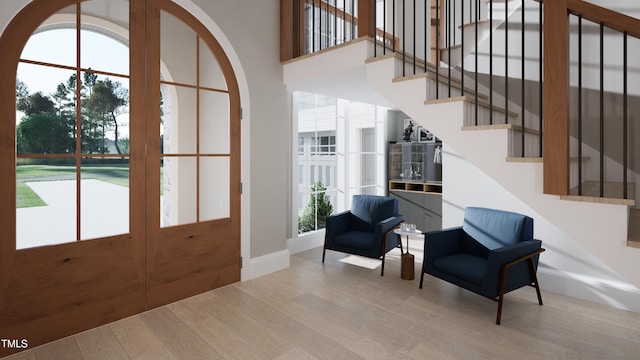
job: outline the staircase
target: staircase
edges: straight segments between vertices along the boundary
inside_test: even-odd
[[[636,286],[640,286],[640,272],[632,266],[640,260],[640,252],[629,247],[640,248],[640,209],[630,208],[636,204],[633,200],[600,197],[591,191],[600,188],[587,181],[583,185],[581,195],[557,196],[544,195],[541,188],[542,158],[517,157],[522,146],[530,147],[535,143],[540,129],[535,126],[536,120],[527,122],[524,127],[520,126],[522,114],[531,117],[529,113],[521,110],[519,104],[508,103],[508,110],[494,105],[504,103],[504,96],[494,90],[491,106],[487,100],[491,91],[485,86],[480,85],[477,93],[468,87],[474,80],[466,76],[461,63],[476,50],[465,44],[464,48],[459,45],[449,49],[441,49],[442,61],[439,67],[427,63],[425,73],[405,76],[417,62],[405,56],[392,54],[368,60],[366,68],[368,85],[417,122],[437,135],[450,148],[452,153],[465,159],[468,166],[475,167],[549,222],[549,224],[578,242],[578,246],[597,256],[603,262],[602,267],[608,268]],[[489,29],[495,30],[504,19],[504,15],[502,19],[481,19],[478,28],[485,27],[480,38],[489,39]],[[608,182],[604,184],[607,193],[621,193],[619,183]],[[518,7],[509,5],[520,1],[505,1],[501,10],[511,15]],[[566,244],[555,244],[555,239],[544,239],[546,246],[564,248]],[[447,198],[447,192],[453,193],[461,190],[444,185],[442,197]],[[506,118],[505,124],[496,125],[490,124],[489,118]],[[475,24],[466,24],[461,27],[467,33],[473,31],[475,37]],[[450,184],[451,180],[444,177],[443,184]],[[634,186],[630,183],[630,193],[634,193]],[[444,99],[436,94],[447,94]],[[463,82],[465,90],[461,91]],[[453,90],[448,85],[453,84]]]
[[[485,0],[481,2],[468,2],[471,9],[464,10],[463,19],[450,19],[435,18],[434,4],[431,13],[432,35],[436,30],[437,25],[442,23],[443,29],[438,32],[450,30],[448,34],[436,44],[432,39],[432,55],[434,47],[451,46],[440,49],[441,56],[440,61],[431,61],[438,65],[439,71],[429,64],[422,69],[438,81],[447,83],[448,87],[436,87],[435,99],[453,97],[456,91],[451,92],[451,86],[458,89],[458,95],[465,95],[467,100],[476,103],[481,110],[476,112],[476,117],[467,119],[466,126],[501,124],[511,124],[512,134],[509,155],[515,157],[541,156],[542,152],[540,109],[542,105],[539,99],[532,105],[529,93],[539,92],[540,76],[528,78],[517,76],[520,68],[504,73],[506,67],[505,56],[508,50],[493,46],[499,39],[504,42],[510,16],[521,18],[524,24],[524,12],[520,10],[523,0]],[[443,0],[437,0],[438,10],[442,13],[445,6],[447,12],[452,11],[450,3]],[[523,52],[516,55],[527,56]],[[402,73],[410,73],[409,68]],[[500,60],[491,60],[497,56]],[[491,107],[495,111],[486,111]],[[538,43],[529,45],[535,47]],[[461,21],[468,21],[460,25]],[[509,94],[506,99],[504,94]]]
[[[364,81],[353,89],[360,94],[370,90],[369,99],[382,98],[377,103],[397,108],[444,141],[443,168],[443,227],[459,225],[463,208],[467,206],[499,207],[532,215],[536,220],[536,236],[543,240],[547,251],[541,259],[539,273],[544,288],[555,291],[640,311],[640,272],[636,266],[640,261],[640,225],[640,212],[633,208],[634,202],[630,200],[593,196],[577,195],[559,196],[543,194],[543,159],[535,155],[521,156],[521,148],[527,148],[527,154],[537,154],[540,130],[536,116],[513,101],[506,102],[500,87],[490,91],[486,81],[480,81],[476,92],[474,79],[466,66],[462,69],[462,60],[478,50],[461,47],[451,52],[452,66],[448,65],[448,50],[441,50],[442,61],[436,65],[406,54],[382,52],[381,46],[364,37],[355,42],[286,63],[284,70],[285,83],[292,89],[323,93],[333,84],[332,94],[341,98],[345,92],[347,73],[353,82]],[[489,28],[494,30],[500,27],[500,18],[489,22],[485,17],[478,20],[486,25],[485,43],[489,35]],[[367,101],[366,97],[351,100]],[[522,113],[527,121],[522,125]],[[471,28],[468,23],[461,28]],[[315,88],[310,83],[321,84]],[[587,190],[589,183],[582,185]]]
[[[483,0],[486,10],[480,9],[474,18],[473,10],[469,20],[461,25],[456,26],[457,29],[464,33],[463,37],[467,39],[464,45],[460,44],[454,45],[447,47],[447,41],[440,41],[441,60],[445,63],[456,67],[460,67],[462,60],[477,50],[476,45],[476,23],[477,25],[477,44],[487,43],[490,36],[502,24],[520,7],[521,0],[487,0]],[[432,4],[431,23],[434,25],[442,22],[436,20],[436,13],[435,6]],[[443,0],[438,0],[440,4]],[[437,8],[444,6],[441,4]],[[431,44],[435,44],[434,40]]]
[[[509,156],[509,149],[513,147],[512,139],[517,138],[520,130],[512,125],[486,125],[477,127],[468,125],[475,122],[473,101],[466,97],[453,97],[449,99],[433,100],[434,80],[427,76],[398,77],[398,70],[404,65],[400,57],[394,54],[369,60],[366,67],[368,84],[419,124],[436,134],[457,156],[461,157],[485,174],[539,215],[570,239],[577,239],[577,247],[582,247],[592,254],[596,254],[604,263],[623,278],[636,286],[640,286],[640,273],[634,265],[640,261],[640,252],[628,248],[626,242],[627,233],[628,205],[625,200],[608,199],[600,202],[562,200],[559,196],[543,195],[541,186],[542,162],[536,159],[515,159]],[[450,187],[453,179],[447,179],[445,171],[443,177],[443,200],[450,194],[462,190]],[[566,248],[566,244],[557,243],[554,238],[544,238],[547,248]],[[497,116],[502,111],[483,108],[481,115],[485,119],[492,110]],[[442,161],[449,167],[447,151]],[[541,266],[546,262],[541,259]]]
[[[509,0],[484,0],[488,9],[486,13],[479,11],[475,19],[470,16],[471,21],[457,27],[463,32],[457,36],[473,40],[441,50],[442,56],[439,69],[445,83],[447,77],[454,77],[454,83],[461,83],[462,73],[469,74],[469,63],[474,71],[488,73],[486,68],[474,66],[472,59],[480,53],[485,56],[490,53],[488,43],[495,37],[504,38],[506,30],[502,29],[501,35],[491,35],[500,27],[508,27],[509,16],[513,16],[521,20],[520,26],[524,27],[525,19],[525,12],[522,8],[526,3],[529,8],[537,6],[535,1]],[[540,132],[540,125],[536,123],[539,116],[521,109],[521,104],[508,103],[507,109],[497,107],[493,104],[504,102],[500,94],[481,87],[478,91],[480,97],[466,87],[464,91],[469,99],[473,98],[484,107],[492,107],[497,118],[505,118],[505,123],[514,124],[524,124],[525,129],[521,126],[515,125],[511,127],[509,154],[515,157],[536,153],[536,140]],[[640,223],[637,215],[640,209],[634,208],[635,200],[618,201],[614,199],[630,199],[623,193],[623,183],[619,181],[604,181],[601,189],[599,181],[582,180],[582,185],[578,186],[579,179],[573,179],[570,195],[562,198],[566,200],[606,202],[613,201],[629,205],[628,227],[627,238],[629,246],[640,248]],[[465,126],[474,126],[469,121],[475,121],[475,126],[487,123],[487,116],[481,117],[477,112],[475,118],[465,120]],[[572,158],[572,171],[575,175],[579,170],[577,164],[579,160],[584,167],[591,158],[583,155],[583,159]],[[616,94],[608,92],[606,102],[620,106],[621,101],[615,99]],[[634,182],[629,182],[627,191],[632,199],[636,193]],[[435,12],[432,12],[431,24],[440,24],[434,17]],[[584,102],[597,102],[597,97],[586,98]],[[588,150],[597,158],[597,151],[587,145]],[[487,104],[486,94],[492,94],[491,105]],[[577,139],[572,138],[574,150],[578,145]],[[526,123],[521,121],[523,116],[530,119]],[[605,76],[617,76],[614,74],[605,74]],[[517,149],[523,150],[519,155]],[[487,84],[486,80],[480,82]],[[594,66],[593,62],[588,66]]]

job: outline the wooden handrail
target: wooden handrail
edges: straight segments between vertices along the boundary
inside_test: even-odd
[[[620,32],[626,32],[633,37],[640,38],[640,19],[634,18],[624,14],[581,0],[566,0],[567,12],[577,16],[580,16],[589,21],[600,24],[601,23],[607,27]],[[534,0],[543,4],[552,2],[556,0]]]
[[[621,32],[621,33],[626,32],[633,37],[640,38],[640,20],[612,10],[580,0],[568,0],[567,6],[570,13],[574,15],[581,16],[585,19],[595,23],[602,24],[611,29]]]

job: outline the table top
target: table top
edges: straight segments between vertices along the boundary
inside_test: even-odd
[[[400,231],[402,230],[398,228],[394,230],[394,233],[404,236],[417,235],[421,235],[422,233],[422,231],[418,229],[414,230],[413,232],[409,231]]]

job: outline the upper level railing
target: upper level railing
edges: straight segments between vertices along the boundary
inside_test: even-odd
[[[437,83],[431,96],[440,98],[464,95],[475,107],[477,124],[511,124],[526,130],[519,132],[521,148],[511,156],[541,157],[544,152],[544,193],[563,195],[594,195],[583,190],[583,183],[589,180],[598,182],[600,190],[595,196],[631,199],[636,197],[631,185],[639,180],[640,159],[632,156],[638,134],[640,114],[633,97],[640,96],[640,89],[629,91],[629,78],[640,74],[640,69],[629,68],[629,58],[640,51],[636,41],[640,34],[640,21],[580,0],[344,0],[281,0],[282,28],[281,57],[283,61],[363,37],[375,40],[375,56],[396,53],[405,60],[404,75],[427,72]],[[605,183],[620,183],[621,192],[613,194],[607,191]],[[599,104],[596,132],[593,125],[593,114],[594,104]],[[617,78],[625,87],[612,88],[608,83]],[[485,118],[478,115],[480,107],[490,110]],[[599,87],[584,79],[602,79]],[[606,63],[610,57],[622,59],[619,63]]]

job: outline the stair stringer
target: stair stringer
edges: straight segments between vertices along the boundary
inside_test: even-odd
[[[532,209],[545,221],[550,223],[566,235],[568,239],[557,240],[552,237],[542,239],[548,251],[541,257],[541,264],[557,272],[566,273],[568,277],[575,277],[565,265],[567,258],[573,261],[584,261],[573,257],[575,247],[585,250],[592,258],[600,260],[583,259],[594,263],[588,265],[601,269],[602,281],[609,283],[621,283],[622,288],[630,284],[640,288],[640,274],[637,270],[637,265],[640,261],[640,251],[627,247],[628,205],[596,203],[561,200],[559,196],[542,194],[542,163],[517,163],[507,162],[508,130],[462,131],[466,116],[472,116],[471,106],[464,101],[441,101],[424,105],[429,79],[425,78],[396,82],[390,80],[396,77],[397,59],[389,58],[367,63],[367,79],[369,86],[377,91],[396,107],[433,132],[458,154]],[[447,187],[445,182],[442,195],[446,197]],[[445,212],[442,223],[448,223]],[[540,227],[536,227],[536,236],[539,236]],[[575,242],[575,246],[567,242]]]

